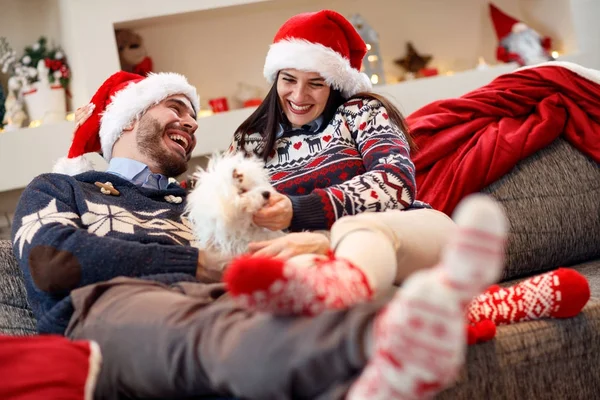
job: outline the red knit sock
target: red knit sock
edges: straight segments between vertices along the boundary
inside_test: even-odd
[[[532,277],[505,289],[495,285],[476,298],[469,304],[469,319],[475,322],[487,319],[491,320],[498,325],[551,317],[556,318],[568,318],[577,315],[585,305],[590,297],[589,285],[585,277],[573,269],[561,268],[553,271]]]
[[[370,299],[372,295],[372,291],[364,273],[347,260],[337,259],[332,254],[329,256],[303,255],[284,261],[278,259],[259,257],[242,257],[232,262],[225,273],[224,280],[231,295],[246,308],[282,315],[300,314],[305,315],[315,315],[326,309],[342,309]]]

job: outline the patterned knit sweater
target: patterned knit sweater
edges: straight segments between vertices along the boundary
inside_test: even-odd
[[[340,106],[329,123],[315,132],[305,129],[284,130],[275,143],[274,149],[267,159],[266,166],[275,188],[290,197],[293,207],[292,231],[329,229],[336,220],[347,215],[396,209],[422,208],[429,206],[415,200],[415,169],[410,157],[410,148],[404,133],[391,123],[386,110],[378,100],[353,99]],[[259,132],[247,136],[244,149],[249,152],[260,152],[264,143]],[[241,137],[238,133],[234,138],[230,151],[238,148]]]
[[[112,174],[97,172],[88,172],[74,177],[56,174],[45,174],[34,179],[23,192],[15,214],[13,230],[13,247],[24,275],[29,302],[38,322],[38,330],[43,333],[64,333],[73,311],[69,293],[74,289],[90,284],[106,281],[118,276],[143,277],[167,283],[194,279],[197,266],[198,250],[190,246],[193,236],[189,223],[181,217],[185,201],[185,191],[175,183],[169,185],[166,190],[144,189]],[[94,182],[112,182],[120,195],[104,195]],[[174,196],[183,199],[179,204],[173,203]]]

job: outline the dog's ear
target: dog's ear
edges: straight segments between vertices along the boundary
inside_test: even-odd
[[[197,168],[194,172],[189,179],[190,182],[193,182],[193,187],[194,187],[203,179],[207,172],[198,166]]]
[[[243,181],[243,174],[238,172],[236,168],[234,168],[232,174],[232,178],[236,180],[240,183]]]

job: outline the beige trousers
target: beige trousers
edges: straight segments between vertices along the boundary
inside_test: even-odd
[[[390,241],[396,253],[396,277],[394,283],[399,284],[409,275],[417,270],[431,267],[439,262],[442,250],[457,227],[452,219],[442,212],[431,209],[417,209],[406,211],[392,210],[384,212],[372,213],[362,213],[357,215],[344,217],[335,222],[331,230],[331,247],[335,250],[341,242],[352,232],[366,230],[377,232]],[[375,248],[357,248],[357,251],[367,252],[374,254],[379,250]],[[368,268],[389,268],[389,266],[372,265]]]

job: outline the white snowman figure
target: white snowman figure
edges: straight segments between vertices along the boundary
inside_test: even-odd
[[[490,11],[491,17],[499,43],[497,49],[497,60],[504,62],[516,62],[522,65],[532,65],[547,61],[554,60],[550,53],[551,41],[550,37],[543,37],[537,32],[524,23],[506,14],[492,4],[490,4]]]
[[[27,118],[27,114],[23,111],[23,102],[19,95],[22,84],[17,77],[11,77],[8,81],[8,91],[5,103],[5,108],[6,110],[3,123],[5,131],[12,131],[21,128]]]
[[[35,85],[37,89],[44,88],[50,88],[49,75],[49,69],[46,65],[45,60],[44,61],[43,59],[38,61],[37,68],[37,76],[38,80]]]

